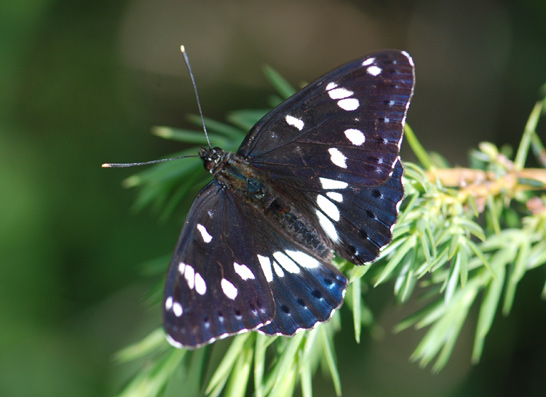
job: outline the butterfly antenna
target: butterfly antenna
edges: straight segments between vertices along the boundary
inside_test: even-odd
[[[144,162],[126,163],[104,163],[100,166],[103,168],[124,168],[136,166],[139,166],[155,164],[163,162],[185,158],[188,158],[199,157],[195,155],[185,155],[183,156],[178,156],[170,158],[160,159],[149,161]]]
[[[186,51],[184,45],[181,45],[180,49],[184,57],[185,62],[188,69],[191,80],[193,86],[196,99],[202,123],[203,128],[207,141],[209,148],[212,148],[207,131],[203,114],[195,81],[188,56]]]
[[[197,89],[194,77],[188,56],[184,46],[182,44],[180,48],[184,58],[185,62],[189,72],[195,95],[201,119],[204,132],[206,137],[207,143],[209,148],[212,148],[206,127],[203,113],[199,98]],[[161,159],[143,162],[127,163],[106,163],[102,164],[102,168],[125,168],[129,167],[155,164],[183,158],[198,157],[190,155],[188,156],[179,156],[171,158]]]

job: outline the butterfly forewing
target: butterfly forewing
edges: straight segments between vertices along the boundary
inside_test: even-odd
[[[323,76],[307,86],[280,105],[258,122],[249,133],[239,150],[239,154],[249,159],[253,166],[276,175],[294,176],[299,179],[310,179],[317,184],[317,176],[338,180],[342,175],[347,182],[361,186],[373,186],[381,183],[390,177],[399,152],[408,105],[413,91],[414,73],[412,60],[406,52],[385,51],[370,55],[347,64]]]
[[[334,253],[358,265],[375,260],[382,247],[389,243],[403,193],[402,177],[403,169],[399,155],[405,120],[414,85],[413,62],[407,53],[393,50],[375,53],[349,63],[319,78],[274,109],[253,127],[235,155],[216,148],[201,149],[200,156],[216,180],[201,191],[190,210],[170,264],[164,299],[164,321],[168,339],[174,346],[194,348],[232,334],[254,329],[267,334],[293,335],[298,330],[311,328],[329,319],[342,302],[347,284],[347,278],[330,263]]]
[[[229,335],[256,328],[271,321],[275,310],[271,291],[257,256],[257,244],[253,234],[248,232],[251,226],[261,228],[260,219],[254,219],[247,214],[230,192],[219,186],[217,182],[211,182],[200,193],[192,205],[175,250],[168,272],[164,298],[164,325],[170,341],[175,346],[197,347]]]

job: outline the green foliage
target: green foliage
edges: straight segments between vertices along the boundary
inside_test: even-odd
[[[541,99],[532,111],[514,161],[509,160],[509,151],[484,142],[471,155],[472,169],[449,168],[447,161],[437,154],[430,154],[423,148],[410,128],[406,128],[407,140],[423,166],[406,162],[404,182],[406,193],[392,242],[373,265],[358,267],[343,261],[337,262],[351,281],[345,305],[352,311],[356,343],[360,341],[363,327],[373,325],[373,315],[364,302],[364,287],[390,283],[399,305],[416,298],[422,302],[420,309],[395,327],[397,332],[413,327],[428,330],[410,358],[424,366],[434,361],[432,369],[437,372],[445,366],[472,308],[478,312],[472,360],[475,364],[480,360],[487,335],[497,314],[509,315],[520,281],[527,272],[546,263],[546,200],[543,194],[546,178],[545,169],[524,169],[528,155],[532,151],[539,161],[544,158],[544,148],[535,130],[545,102]],[[134,396],[176,395],[181,386],[187,395],[268,396],[290,396],[299,385],[304,397],[312,396],[312,378],[320,367],[330,374],[336,395],[341,395],[341,385],[336,363],[333,337],[342,325],[337,311],[330,322],[290,338],[265,336],[252,331],[193,351],[172,349],[164,339],[163,331],[159,329],[140,342],[120,352],[116,358],[121,362],[140,360],[143,367],[120,395]],[[140,187],[136,208],[150,207],[161,211],[162,216],[169,216],[184,197],[193,195],[204,183],[197,171],[202,165],[198,158],[158,164],[126,180],[126,185]],[[232,112],[228,117],[230,125],[206,119],[211,141],[227,150],[235,150],[245,133],[267,110]],[[158,128],[154,132],[161,137],[202,145],[206,144],[203,132]],[[265,73],[283,98],[295,91],[275,72],[268,68]],[[191,155],[197,152],[193,147],[175,155]],[[199,124],[199,117],[192,116],[191,120]],[[546,285],[542,297],[546,298]]]

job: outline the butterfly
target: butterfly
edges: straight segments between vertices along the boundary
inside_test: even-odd
[[[163,302],[164,327],[169,343],[176,347],[196,348],[228,336],[252,330],[269,335],[289,335],[327,321],[342,303],[349,280],[332,264],[334,253],[357,266],[371,262],[392,239],[392,230],[404,192],[402,182],[403,167],[399,155],[406,117],[414,86],[414,64],[408,53],[394,49],[368,55],[348,63],[322,76],[286,100],[262,118],[249,132],[236,153],[226,152],[216,147],[200,148],[199,156],[214,179],[198,193],[186,218],[168,270]]]

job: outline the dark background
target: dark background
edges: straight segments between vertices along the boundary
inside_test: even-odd
[[[196,112],[194,96],[178,45],[188,48],[206,116],[221,119],[229,110],[265,107],[270,89],[260,69],[267,63],[294,83],[309,81],[348,60],[384,48],[406,49],[415,59],[418,83],[408,120],[427,149],[438,151],[454,164],[465,165],[468,151],[482,140],[516,145],[546,76],[546,2],[477,0],[447,1],[211,1],[103,1],[32,0],[0,3],[0,234],[0,396],[95,396],[115,394],[135,367],[113,364],[112,353],[138,340],[160,324],[160,309],[146,306],[147,292],[161,280],[143,276],[143,263],[165,254],[165,269],[183,220],[182,209],[165,223],[158,223],[156,214],[131,212],[135,191],[122,190],[120,183],[132,170],[101,170],[102,161],[148,161],[181,149],[181,145],[150,136],[150,127],[158,125],[189,127],[185,114]],[[517,293],[515,305],[509,318],[496,317],[480,365],[470,365],[475,316],[466,324],[449,365],[438,376],[407,360],[423,333],[410,330],[393,336],[392,326],[415,308],[395,308],[390,285],[369,292],[369,298],[384,332],[364,333],[362,345],[355,347],[349,315],[336,345],[345,396],[368,395],[451,396],[541,395],[546,385],[545,303],[540,298],[545,272],[541,268],[527,275]],[[316,395],[334,395],[331,382],[317,379]],[[404,147],[407,160],[413,157]]]

